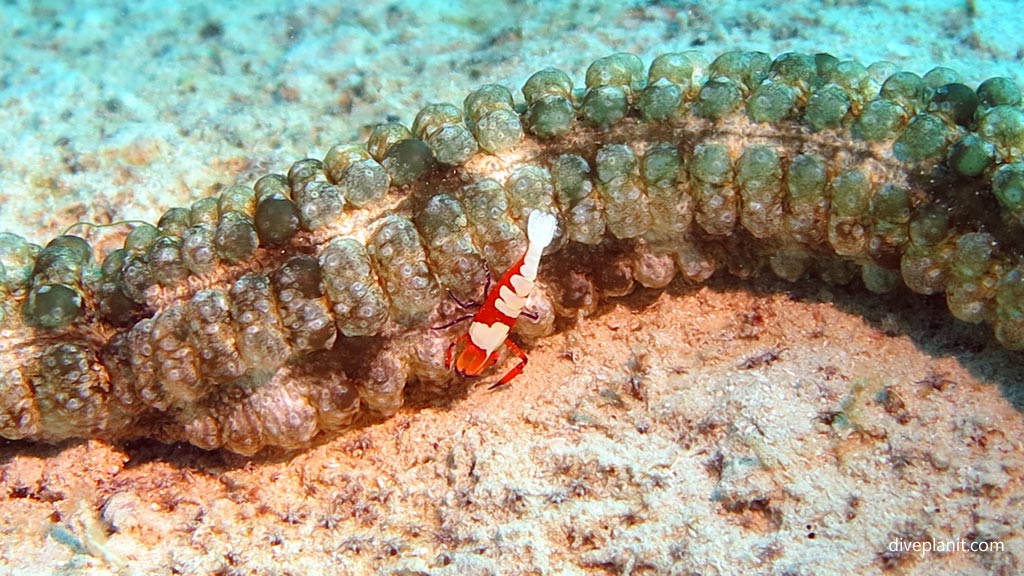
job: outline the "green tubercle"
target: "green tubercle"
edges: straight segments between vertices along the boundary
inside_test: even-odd
[[[25,307],[25,315],[29,323],[35,326],[52,329],[68,327],[83,311],[83,299],[76,289],[64,284],[44,284],[33,289],[29,294]]]
[[[411,138],[397,142],[390,147],[382,160],[381,164],[387,172],[392,182],[397,185],[402,185],[412,183],[434,167],[436,163],[432,150],[426,143],[419,139]]]
[[[298,207],[290,199],[279,196],[273,196],[263,200],[258,204],[255,216],[255,228],[261,244],[272,247],[284,246],[300,229],[300,215]]]

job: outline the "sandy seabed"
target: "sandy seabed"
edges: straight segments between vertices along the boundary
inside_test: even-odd
[[[1024,372],[1020,354],[1000,350],[986,330],[952,322],[941,298],[867,295],[860,289],[721,277],[701,287],[676,283],[663,293],[641,291],[610,303],[531,348],[528,371],[505,390],[463,389],[442,400],[414,393],[400,415],[332,436],[299,453],[264,453],[255,458],[145,442],[116,446],[94,441],[48,446],[0,443],[0,574],[848,574],[905,573],[1014,574],[1024,570]],[[981,2],[973,18],[959,1],[884,4],[796,2],[768,10],[770,3],[644,2],[621,4],[514,2],[486,9],[447,11],[424,4],[364,2],[359,11],[293,3],[274,8],[135,3],[89,11],[23,3],[3,8],[6,26],[15,32],[1,52],[10,71],[2,89],[0,176],[1,226],[41,242],[78,220],[156,219],[162,211],[309,155],[319,156],[336,141],[355,140],[391,113],[409,123],[421,104],[460,100],[484,81],[519,86],[534,70],[554,64],[580,80],[588,62],[614,51],[633,51],[645,57],[678,49],[823,50],[868,61],[888,59],[920,73],[939,63],[961,71],[970,83],[997,74],[1022,80],[1021,17],[1010,2]],[[1002,551],[907,552],[905,544],[949,540],[1003,547]]]

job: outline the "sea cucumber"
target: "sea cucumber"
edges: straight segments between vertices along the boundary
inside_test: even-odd
[[[953,317],[992,326],[997,340],[1009,349],[1024,349],[1024,114],[1019,87],[1006,78],[993,78],[972,89],[947,67],[918,76],[882,62],[867,66],[822,55],[729,52],[714,59],[690,52],[661,55],[646,70],[636,55],[618,54],[597,60],[588,68],[584,90],[558,69],[541,70],[526,82],[520,104],[504,86],[486,85],[470,94],[461,107],[442,102],[423,107],[410,128],[394,122],[378,126],[363,144],[338,144],[321,159],[301,159],[284,175],[272,174],[166,213],[156,225],[137,225],[121,248],[99,258],[84,239],[64,234],[41,248],[7,233],[0,240],[0,436],[50,442],[78,436],[114,440],[143,437],[252,454],[266,446],[301,448],[319,432],[345,429],[363,410],[388,415],[400,409],[407,382],[453,385],[443,357],[460,326],[435,331],[454,315],[453,300],[480,300],[489,274],[505,271],[525,250],[524,226],[529,213],[539,208],[559,215],[559,225],[528,307],[534,317],[517,324],[518,337],[532,340],[552,333],[558,318],[587,314],[602,297],[625,295],[638,285],[661,289],[676,278],[699,283],[720,269],[745,278],[767,269],[792,282],[809,275],[844,284],[859,275],[869,290],[883,293],[904,284],[916,293],[945,293]]]

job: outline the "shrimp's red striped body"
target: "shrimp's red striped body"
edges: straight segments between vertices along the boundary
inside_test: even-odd
[[[522,258],[505,272],[499,281],[487,295],[483,304],[473,317],[468,332],[455,340],[449,348],[446,360],[447,366],[451,367],[453,352],[459,344],[465,343],[454,364],[457,372],[463,376],[477,376],[497,361],[499,348],[504,345],[520,358],[519,363],[500,379],[492,388],[502,386],[521,374],[527,363],[527,356],[508,336],[533,290],[542,253],[552,240],[556,226],[556,218],[548,213],[536,210],[530,214],[527,226],[528,247]]]

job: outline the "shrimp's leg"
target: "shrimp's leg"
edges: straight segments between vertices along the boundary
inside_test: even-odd
[[[496,383],[488,388],[492,390],[507,384],[512,380],[523,372],[528,362],[528,357],[524,351],[510,339],[506,339],[505,344],[519,359],[519,363],[515,366]]]

